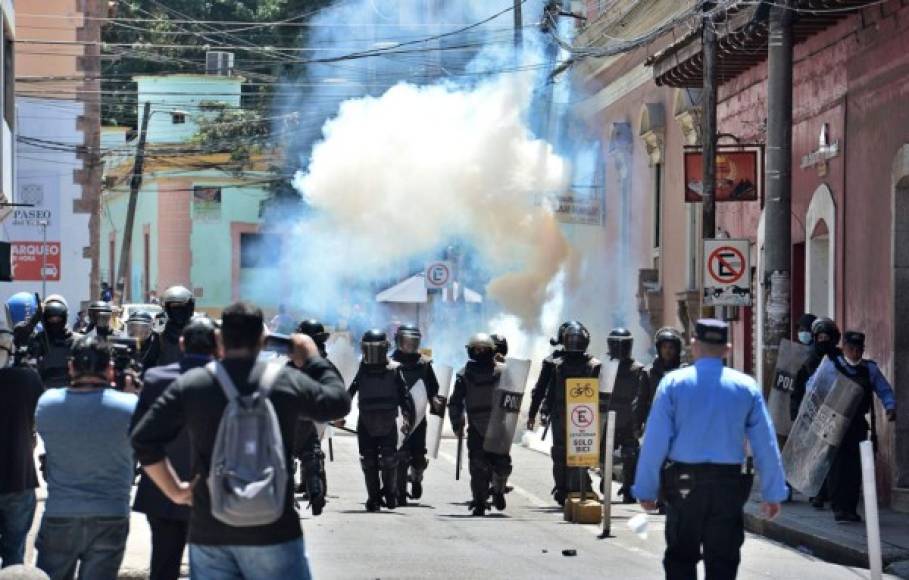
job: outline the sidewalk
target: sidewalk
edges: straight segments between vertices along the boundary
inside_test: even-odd
[[[745,507],[745,526],[748,531],[795,548],[829,562],[850,566],[868,568],[868,554],[865,524],[835,524],[831,509],[817,510],[809,505],[806,498],[796,493],[792,502],[784,504],[781,515],[771,522],[759,516],[760,498],[755,494]],[[884,508],[879,513],[881,531],[882,553],[885,569],[893,563],[902,563],[888,571],[902,578],[909,578],[909,516]],[[552,437],[542,438],[543,429],[539,428],[532,432],[525,433],[521,442],[524,447],[549,455]],[[865,513],[860,505],[859,514]]]
[[[831,509],[818,510],[810,506],[804,497],[796,494],[792,502],[784,504],[781,515],[771,522],[759,516],[759,498],[753,496],[746,506],[745,521],[747,530],[796,548],[831,562],[852,566],[868,567],[868,553],[865,523],[836,524]],[[882,544],[882,554],[885,568],[891,563],[909,560],[909,516],[882,507],[879,514]],[[861,505],[858,513],[864,514]]]

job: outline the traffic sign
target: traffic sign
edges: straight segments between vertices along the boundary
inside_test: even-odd
[[[424,277],[426,288],[431,289],[439,289],[449,287],[453,282],[453,266],[451,262],[445,261],[430,262],[426,265]]]
[[[568,419],[566,423],[566,455],[566,464],[570,467],[596,467],[599,463],[600,446],[599,441],[599,378],[572,378],[566,380],[566,415]]]
[[[751,306],[751,296],[750,240],[710,239],[704,241],[704,304],[708,306]]]

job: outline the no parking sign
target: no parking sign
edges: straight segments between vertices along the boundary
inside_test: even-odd
[[[571,378],[566,380],[566,439],[567,447],[566,465],[570,467],[598,467],[600,450],[599,437],[599,380],[595,378]]]
[[[708,306],[751,306],[751,296],[750,240],[713,239],[704,241],[704,304]]]

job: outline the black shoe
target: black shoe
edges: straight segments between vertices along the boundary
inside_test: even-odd
[[[384,504],[387,509],[395,509],[397,506],[397,498],[395,494],[391,493],[390,494],[386,494]]]
[[[413,499],[420,499],[423,491],[422,487],[422,483],[419,481],[413,481],[411,484],[411,490],[410,497]]]
[[[622,503],[625,504],[633,504],[637,502],[636,498],[630,493],[625,493],[622,497]]]
[[[862,519],[857,513],[853,512],[835,512],[834,515],[835,522],[839,524],[854,523],[861,523]]]
[[[565,492],[557,489],[553,491],[553,497],[556,502],[559,506],[564,506],[566,498]]]
[[[492,498],[495,509],[499,511],[503,511],[506,507],[506,500],[504,494],[493,494]]]
[[[474,502],[471,504],[472,508],[472,515],[477,517],[481,517],[485,516],[486,506],[485,502]]]
[[[306,487],[304,482],[301,482],[296,485],[295,489],[295,493],[298,494],[305,494],[306,492]]]
[[[825,509],[825,503],[823,499],[818,497],[811,497],[810,500],[810,505],[816,509],[821,510]]]
[[[376,512],[380,511],[381,504],[380,500],[376,499],[369,499],[366,503],[366,508],[367,512]]]
[[[398,507],[406,507],[408,504],[408,499],[406,494],[399,494],[396,501]]]

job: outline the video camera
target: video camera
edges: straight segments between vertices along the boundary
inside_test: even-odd
[[[266,352],[274,353],[277,355],[282,355],[289,356],[292,351],[292,341],[289,335],[278,333],[269,333],[266,338],[264,346],[262,350]]]
[[[115,372],[115,382],[118,390],[123,390],[125,385],[125,377],[128,372],[138,374],[143,369],[138,357],[139,353],[139,345],[137,339],[132,337],[111,336],[107,340],[111,348]]]

